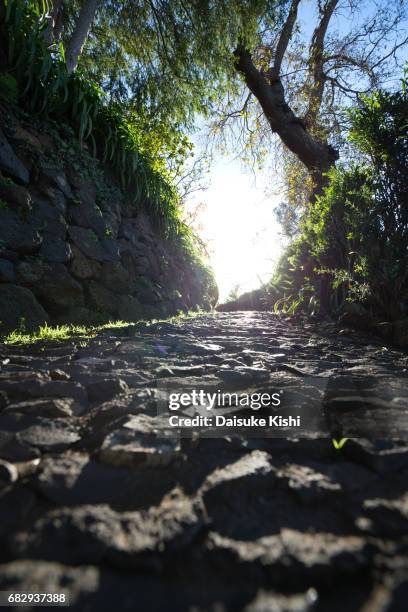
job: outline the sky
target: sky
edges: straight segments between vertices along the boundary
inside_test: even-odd
[[[284,246],[280,227],[275,217],[274,209],[282,199],[279,194],[271,195],[271,182],[276,182],[270,170],[254,173],[250,171],[246,172],[241,162],[233,159],[233,153],[229,157],[220,154],[215,155],[210,170],[209,182],[210,186],[208,190],[194,194],[188,203],[189,208],[202,201],[205,205],[204,210],[198,215],[199,235],[207,243],[211,265],[214,270],[220,293],[220,301],[226,300],[231,291],[237,290],[241,293],[258,287],[270,278]],[[313,2],[301,3],[299,17],[303,31],[309,36],[313,31]],[[347,31],[350,25],[344,18],[338,18],[335,29]],[[194,140],[199,156],[203,150],[202,136],[197,136]],[[363,17],[370,8],[370,2],[365,2],[369,9],[364,9]]]
[[[255,179],[253,173],[244,172],[242,163],[218,155],[212,166],[210,178],[211,184],[208,190],[195,196],[195,202],[204,202],[206,208],[199,214],[198,222],[201,227],[200,235],[207,244],[210,257],[210,262],[214,270],[220,293],[220,301],[226,299],[232,290],[238,289],[240,293],[256,288],[269,279],[282,249],[280,234],[280,227],[275,218],[274,209],[280,199],[265,195],[268,177],[260,175]]]

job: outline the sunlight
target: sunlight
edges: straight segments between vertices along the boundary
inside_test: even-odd
[[[218,160],[211,171],[211,185],[208,190],[192,198],[190,206],[198,202],[204,202],[205,208],[200,214],[198,220],[200,235],[208,245],[210,261],[215,273],[220,293],[220,301],[225,300],[233,289],[237,287],[240,293],[256,288],[269,279],[282,249],[280,230],[273,211],[280,199],[265,195],[265,190],[268,186],[264,178],[254,179],[254,175],[244,173],[240,163]]]

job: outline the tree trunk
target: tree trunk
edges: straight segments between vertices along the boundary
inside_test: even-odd
[[[47,45],[48,46],[52,45],[56,40],[56,31],[57,23],[60,24],[61,22],[61,16],[62,0],[54,0],[52,4],[52,9],[48,17],[48,25],[44,33],[44,38]]]
[[[65,50],[66,62],[68,73],[71,74],[76,69],[80,57],[96,12],[98,0],[84,0],[84,2],[77,21],[71,38]]]
[[[54,42],[56,43],[60,42],[64,28],[63,14],[63,10],[59,10],[54,26]]]
[[[289,150],[297,156],[310,172],[314,184],[313,197],[322,192],[327,181],[324,175],[339,157],[338,151],[326,143],[311,135],[302,119],[297,117],[285,101],[285,95],[283,86],[279,77],[267,79],[266,75],[256,68],[249,53],[244,47],[240,46],[235,51],[237,69],[244,77],[247,86],[258,101],[268,121],[273,132],[277,133]]]
[[[287,147],[307,168],[312,178],[313,184],[313,189],[310,195],[310,202],[314,201],[317,196],[322,193],[324,188],[328,181],[326,174],[339,157],[339,152],[326,142],[320,140],[311,134],[305,121],[296,116],[285,100],[285,92],[277,70],[264,73],[257,69],[253,62],[250,54],[242,45],[235,50],[236,64],[237,70],[243,75],[247,86],[258,101],[273,132],[277,133]],[[329,311],[330,284],[328,277],[322,274],[320,286],[320,314],[325,316]],[[294,9],[296,10],[297,4],[293,3]]]

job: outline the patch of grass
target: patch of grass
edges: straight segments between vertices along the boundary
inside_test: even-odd
[[[99,325],[96,329],[101,330],[111,328],[120,328],[129,326],[134,324],[134,322],[129,322],[121,320],[117,320],[115,321],[110,321],[104,324]]]
[[[64,341],[76,338],[81,339],[80,346],[84,342],[96,336],[101,332],[111,329],[117,329],[129,327],[134,327],[136,332],[139,326],[146,327],[153,325],[164,323],[179,324],[183,319],[192,318],[204,313],[195,311],[183,312],[181,311],[175,315],[167,318],[159,319],[141,320],[129,322],[130,321],[117,320],[98,325],[90,326],[67,324],[56,326],[51,326],[46,324],[34,332],[28,332],[25,328],[25,322],[23,319],[18,328],[6,335],[0,337],[0,342],[7,345],[16,344],[22,344],[26,345],[35,343],[41,341]]]
[[[52,327],[46,324],[38,329],[38,331],[32,333],[25,331],[21,327],[11,332],[2,339],[3,344],[31,344],[40,341],[58,341],[67,340],[73,337],[80,336],[86,336],[92,331],[84,326],[70,325],[64,325]]]
[[[173,325],[181,325],[184,320],[194,318],[199,316],[205,314],[206,311],[200,310],[196,311],[192,310],[185,312],[180,310],[177,314],[172,316],[160,318],[156,318],[145,320],[141,320],[134,323],[137,329],[135,331],[141,330],[142,331],[147,331],[151,327],[159,326],[163,324],[169,323]]]
[[[32,344],[39,341],[63,341],[75,338],[91,338],[95,336],[101,331],[112,328],[116,329],[129,326],[135,324],[119,320],[117,321],[111,321],[105,324],[94,326],[88,326],[68,324],[56,326],[50,326],[46,324],[42,326],[35,332],[27,332],[24,327],[24,324],[17,329],[0,339],[5,344]]]

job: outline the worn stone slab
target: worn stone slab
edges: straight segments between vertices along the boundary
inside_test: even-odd
[[[108,435],[103,442],[100,453],[100,459],[114,465],[122,465],[129,466],[143,464],[151,466],[166,466],[175,458],[180,450],[180,442],[175,438],[165,438],[161,430],[162,422],[155,418],[144,415],[140,415],[131,418],[119,429]]]

